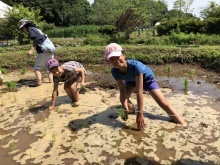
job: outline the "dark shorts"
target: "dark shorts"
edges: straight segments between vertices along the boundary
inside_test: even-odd
[[[145,82],[144,81],[143,88],[145,90],[152,90],[159,89],[159,87],[155,79],[151,79],[153,80],[149,80]],[[134,81],[125,81],[125,85],[127,86],[131,86],[136,87],[136,82]]]

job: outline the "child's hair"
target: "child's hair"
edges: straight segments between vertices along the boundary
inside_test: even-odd
[[[28,22],[28,23],[23,26],[26,28],[33,27],[37,28],[36,24],[35,24],[31,21]]]

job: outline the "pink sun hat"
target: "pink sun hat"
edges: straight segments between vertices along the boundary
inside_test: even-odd
[[[60,64],[58,60],[54,58],[50,58],[47,62],[47,66],[48,70],[49,70],[54,67],[61,65]]]
[[[105,53],[105,58],[108,62],[109,58],[117,56],[117,57],[121,56],[121,52],[123,51],[122,47],[116,43],[110,43],[110,44],[106,46],[104,53]]]

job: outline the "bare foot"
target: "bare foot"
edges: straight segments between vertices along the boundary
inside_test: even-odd
[[[38,81],[37,84],[37,86],[41,86],[42,85],[42,81]]]

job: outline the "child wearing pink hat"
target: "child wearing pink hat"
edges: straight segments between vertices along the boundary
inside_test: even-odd
[[[71,61],[64,63],[61,65],[57,59],[53,58],[52,58],[47,61],[47,67],[49,71],[53,74],[53,79],[54,85],[52,95],[52,102],[49,108],[50,110],[54,109],[56,100],[56,98],[58,95],[58,86],[59,82],[64,82],[64,89],[65,91],[72,101],[73,102],[77,102],[79,99],[79,93],[77,89],[77,87],[81,79],[81,84],[84,85],[85,85],[85,77],[86,71],[84,67],[79,63],[75,61]]]
[[[137,96],[137,106],[138,110],[137,112],[136,121],[138,129],[144,129],[144,125],[143,104],[143,90],[147,90],[161,108],[167,112],[167,113],[174,122],[179,124],[183,124],[185,123],[182,117],[178,113],[174,107],[166,100],[161,91],[155,79],[154,74],[150,68],[142,63],[136,60],[125,60],[126,55],[124,51],[121,46],[115,43],[110,43],[112,44],[107,45],[105,49],[105,58],[109,63],[112,67],[111,72],[114,79],[115,79],[120,91],[120,101],[122,105],[125,110],[125,116],[124,120],[127,120],[129,113],[134,113],[134,106],[129,99],[132,93],[136,88]]]

